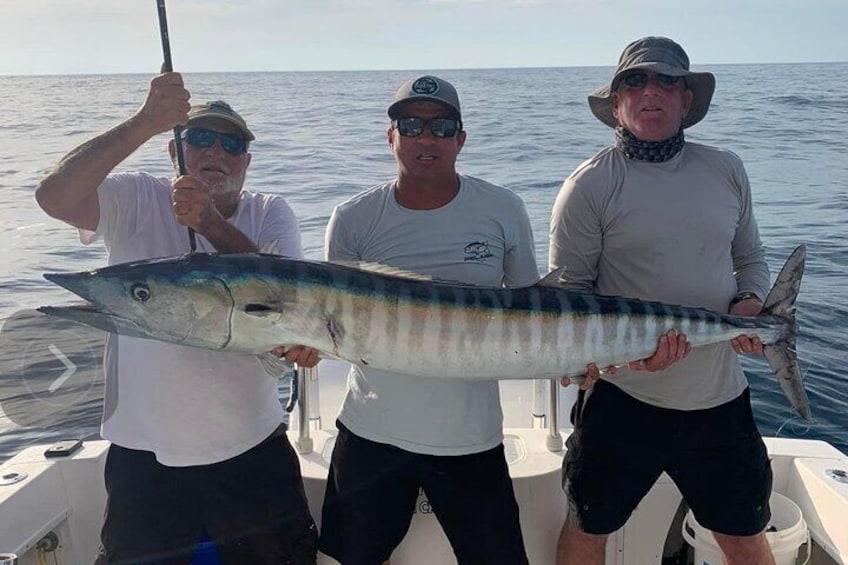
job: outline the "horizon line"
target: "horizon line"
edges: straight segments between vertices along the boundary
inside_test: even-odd
[[[331,73],[396,72],[407,72],[428,71],[432,72],[455,71],[467,71],[541,69],[565,69],[616,68],[612,65],[567,65],[509,66],[497,67],[493,66],[442,68],[437,69],[431,68],[424,69],[420,68],[332,69],[268,69],[246,70],[196,70],[178,71],[184,74],[221,74],[230,73],[234,74],[285,73]],[[45,77],[78,76],[125,75],[143,75],[160,74],[155,71],[113,71],[85,72],[76,71],[63,73],[53,72],[39,72],[27,74],[0,72],[0,77]],[[753,62],[711,63],[692,65],[692,69],[703,69],[716,66],[786,65],[843,64],[848,64],[848,60],[822,60],[818,61],[787,61]]]

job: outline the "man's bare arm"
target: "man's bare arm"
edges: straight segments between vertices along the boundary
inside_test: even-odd
[[[97,188],[111,171],[153,136],[186,123],[189,107],[189,92],[184,88],[181,76],[177,73],[165,73],[154,78],[143,106],[132,116],[122,123],[75,148],[62,159],[53,170],[39,185],[36,191],[36,198],[39,205],[47,214],[77,227],[92,230],[96,229],[100,216]]]

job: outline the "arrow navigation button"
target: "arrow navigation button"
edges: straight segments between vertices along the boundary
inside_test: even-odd
[[[49,392],[53,393],[69,378],[76,372],[76,365],[67,358],[57,346],[51,344],[47,347],[51,353],[62,362],[66,369],[48,388]]]
[[[45,315],[33,310],[20,310],[4,321],[0,333],[0,410],[14,423],[24,428],[65,429],[70,427],[95,426],[99,424],[103,393],[103,376],[101,367],[105,333],[69,321]]]

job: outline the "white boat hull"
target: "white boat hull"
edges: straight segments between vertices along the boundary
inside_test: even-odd
[[[29,447],[0,467],[0,479],[14,484],[0,485],[0,552],[18,553],[20,565],[38,565],[38,552],[51,545],[50,531],[58,538],[58,547],[45,555],[50,563],[54,554],[59,564],[91,564],[96,551],[105,501],[103,470],[109,443],[94,440],[70,457],[48,459],[42,455],[47,445]],[[529,428],[533,396],[526,382],[501,383],[505,418],[509,425],[527,421],[528,427],[509,427],[505,429],[506,452],[520,510],[521,525],[531,565],[553,565],[557,536],[565,515],[566,501],[559,482],[563,451],[551,452],[548,448],[548,429]],[[790,498],[800,507],[813,541],[813,564],[848,564],[848,456],[822,441],[766,438],[766,443],[773,463],[775,491]],[[606,564],[633,565],[660,564],[670,548],[682,547],[680,493],[669,477],[663,474],[624,527],[609,538]],[[444,565],[455,561],[451,549],[425,498],[421,497],[408,535],[392,556],[392,565]],[[321,509],[335,430],[311,429],[311,452],[299,456],[311,510],[320,526]],[[321,409],[314,416],[322,422],[332,422],[340,402],[344,379],[343,372],[321,372]],[[296,431],[288,432],[294,446],[303,448]],[[323,555],[318,561],[323,565],[336,563]],[[13,483],[16,475],[24,478]]]

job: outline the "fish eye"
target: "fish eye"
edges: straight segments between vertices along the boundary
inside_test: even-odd
[[[132,297],[136,300],[140,302],[146,302],[151,296],[151,292],[147,285],[141,283],[137,283],[132,286],[130,290]]]

